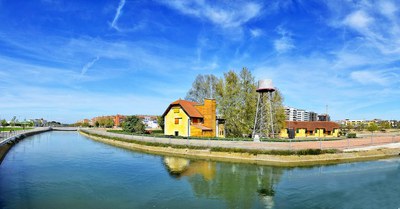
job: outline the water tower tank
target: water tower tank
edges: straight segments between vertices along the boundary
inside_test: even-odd
[[[271,79],[265,79],[263,80],[259,80],[258,83],[258,87],[256,91],[259,92],[271,92],[275,91],[275,88],[274,87]]]

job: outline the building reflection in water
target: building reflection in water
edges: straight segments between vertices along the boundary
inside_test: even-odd
[[[222,199],[226,202],[228,208],[252,208],[257,207],[270,208],[274,208],[274,203],[275,187],[283,173],[284,169],[275,167],[261,166],[245,164],[217,163],[212,161],[200,160],[191,160],[183,158],[173,157],[164,157],[164,163],[170,175],[176,178],[187,177],[186,179],[191,185],[194,193],[198,198]]]
[[[165,157],[164,160],[164,164],[166,167],[170,175],[174,177],[179,178],[185,176],[192,176],[197,174],[201,175],[204,179],[208,181],[213,179],[215,177],[216,169],[216,163],[211,161],[192,161],[188,159],[176,157]]]

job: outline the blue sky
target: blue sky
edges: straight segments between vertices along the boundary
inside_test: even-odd
[[[111,114],[161,114],[169,103],[179,98],[184,98],[197,74],[214,74],[219,77],[229,70],[239,71],[243,66],[249,68],[258,80],[270,78],[283,94],[285,105],[323,113],[327,104],[328,112],[334,120],[347,118],[354,119],[400,119],[400,20],[398,1],[301,0],[239,1],[167,0],[107,0],[85,1],[49,0],[0,0],[0,118],[10,118],[16,115],[20,120],[40,117],[65,122],[74,122],[79,119]]]

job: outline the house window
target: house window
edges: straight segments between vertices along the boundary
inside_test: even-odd
[[[180,109],[176,108],[175,110],[174,108],[174,113],[179,113],[180,111]]]
[[[175,124],[179,124],[179,118],[175,118]]]

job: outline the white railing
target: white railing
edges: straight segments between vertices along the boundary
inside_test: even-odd
[[[0,146],[1,146],[15,139],[15,138],[19,138],[21,135],[40,132],[51,130],[51,128],[49,127],[40,127],[38,128],[23,130],[12,131],[0,132]]]

